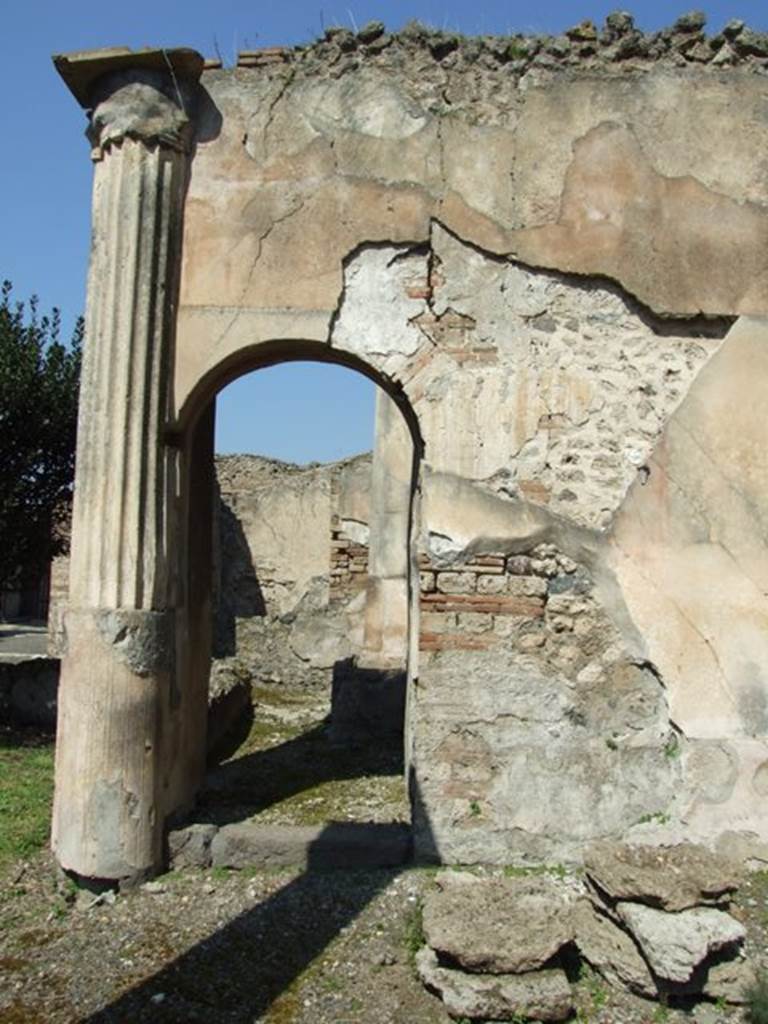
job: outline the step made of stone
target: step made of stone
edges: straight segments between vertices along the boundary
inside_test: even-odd
[[[263,825],[247,822],[222,826],[211,842],[211,866],[232,868],[300,866],[307,870],[389,867],[404,864],[411,859],[412,840],[410,827],[399,824],[350,823],[335,822],[327,825],[309,826],[294,826]]]

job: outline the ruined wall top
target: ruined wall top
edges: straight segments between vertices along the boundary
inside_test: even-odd
[[[264,67],[288,64],[296,75],[315,75],[326,71],[336,78],[364,64],[429,74],[431,67],[480,73],[500,70],[519,78],[530,70],[583,70],[591,72],[614,73],[646,69],[661,63],[675,68],[692,64],[715,69],[738,65],[763,74],[768,68],[768,34],[756,32],[739,19],[731,19],[718,33],[707,35],[705,13],[695,10],[681,16],[672,25],[657,32],[643,32],[636,27],[632,15],[624,11],[609,13],[601,30],[587,19],[558,35],[494,35],[468,36],[411,21],[398,32],[387,32],[383,23],[373,20],[355,32],[343,27],[327,27],[323,37],[307,45],[240,51],[237,67]],[[219,61],[207,61],[208,69],[221,66]]]

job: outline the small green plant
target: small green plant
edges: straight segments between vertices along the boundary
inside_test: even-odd
[[[404,941],[409,958],[412,965],[416,955],[425,943],[425,938],[423,928],[423,907],[421,901],[418,901],[410,911],[406,920]]]
[[[746,991],[747,1007],[747,1020],[752,1024],[768,1024],[768,975],[763,971],[758,974],[754,983]]]
[[[66,917],[67,913],[70,908],[69,904],[61,897],[55,900],[49,915],[49,919],[59,921]]]
[[[664,750],[665,756],[669,759],[675,759],[679,757],[681,753],[681,746],[677,735],[673,732],[665,745]]]
[[[327,992],[336,993],[343,991],[344,986],[343,982],[333,975],[325,975],[322,979],[322,984]]]
[[[215,866],[210,868],[208,872],[209,878],[213,881],[223,881],[229,878],[232,873],[232,870],[226,867],[219,866]]]
[[[652,1024],[665,1024],[669,1019],[669,1010],[666,1003],[661,1002],[656,1008],[652,1017]]]
[[[480,804],[477,800],[471,800],[469,806],[470,814],[473,816],[480,816],[482,812]]]
[[[579,965],[578,978],[579,984],[588,997],[588,1007],[582,1006],[577,1012],[577,1021],[581,1024],[588,1024],[591,1015],[599,1012],[608,1002],[609,994],[602,977],[583,960]]]
[[[608,994],[607,990],[600,979],[595,975],[589,982],[588,987],[592,1001],[593,1008],[597,1010],[601,1009],[607,1002],[608,998]]]
[[[547,874],[561,881],[568,876],[568,870],[563,864],[555,864],[551,865],[532,865],[528,866],[516,865],[505,865],[503,868],[503,873],[505,877],[527,877]]]
[[[512,40],[508,45],[506,51],[507,60],[519,60],[527,58],[529,54],[528,48],[526,44],[523,40]]]
[[[613,737],[609,737],[605,740],[607,748],[613,751],[618,750],[618,745],[616,741]]]
[[[642,816],[638,819],[637,824],[657,823],[658,824],[667,824],[671,819],[669,813],[658,811],[660,812],[649,813]]]

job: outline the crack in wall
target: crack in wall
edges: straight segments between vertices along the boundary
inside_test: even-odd
[[[691,338],[708,338],[723,340],[738,317],[734,314],[698,314],[664,315],[656,313],[652,308],[627,288],[619,279],[603,273],[565,271],[527,261],[516,256],[512,252],[500,254],[487,249],[476,242],[461,235],[438,217],[432,217],[431,223],[438,226],[456,241],[491,262],[501,266],[512,265],[578,290],[587,292],[600,288],[616,296],[657,336],[676,336],[682,333],[680,327],[687,328]]]

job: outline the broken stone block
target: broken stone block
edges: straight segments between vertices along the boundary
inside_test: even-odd
[[[472,884],[448,885],[426,897],[423,915],[424,934],[429,945],[439,953],[469,971],[502,974],[530,971],[542,966],[574,937],[573,898],[548,877],[491,879],[475,879]]]
[[[635,943],[626,931],[591,905],[587,900],[580,900],[574,910],[576,944],[583,958],[611,984],[627,987],[635,993],[649,997],[657,995],[657,988],[647,964],[639,952]]]
[[[659,977],[672,982],[683,984],[689,981],[697,967],[711,954],[742,943],[746,935],[744,926],[725,912],[711,907],[695,907],[675,913],[668,913],[639,903],[619,903],[616,909],[636,939],[651,968]]]
[[[590,880],[613,901],[636,901],[671,911],[678,911],[698,905],[724,902],[739,886],[743,877],[736,865],[727,859],[695,844],[683,843],[668,848],[605,842],[599,842],[592,845],[585,853],[585,869]]]
[[[424,947],[416,955],[416,967],[422,982],[441,997],[450,1016],[459,1018],[504,1020],[526,1018],[541,1021],[562,1021],[570,1015],[573,1003],[570,987],[563,971],[558,969],[534,971],[519,975],[478,975],[441,967],[436,953],[428,947]]]
[[[218,830],[217,825],[197,823],[168,833],[168,854],[170,866],[175,869],[186,867],[204,868],[209,866],[211,862],[211,843]]]

